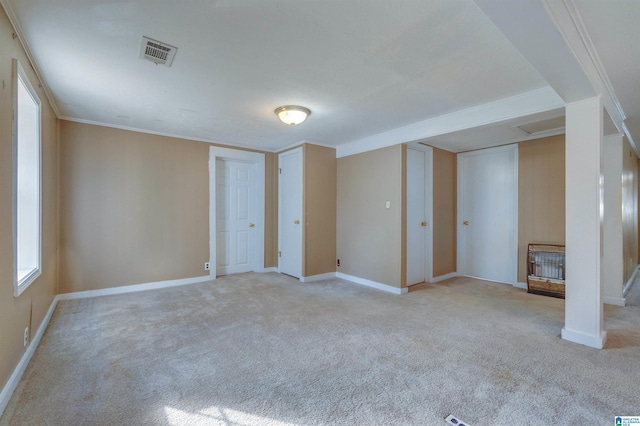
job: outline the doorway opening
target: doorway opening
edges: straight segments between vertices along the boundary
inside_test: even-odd
[[[265,206],[265,154],[211,146],[209,155],[210,211],[210,275],[214,278],[219,275],[251,271],[260,272],[264,271],[264,228]]]

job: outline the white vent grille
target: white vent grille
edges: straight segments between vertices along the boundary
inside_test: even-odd
[[[517,126],[521,130],[529,135],[547,132],[558,131],[564,129],[565,125],[565,119],[564,115],[559,117],[538,121]]]
[[[177,48],[162,42],[144,36],[143,35],[139,58],[148,60],[157,64],[163,65],[170,67],[173,61]]]

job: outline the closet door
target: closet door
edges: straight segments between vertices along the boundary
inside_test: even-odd
[[[517,144],[509,146],[458,154],[458,268],[462,275],[513,284],[517,279]]]
[[[411,285],[431,281],[432,243],[431,225],[432,193],[432,148],[421,150],[407,148],[406,172],[407,176],[407,215],[406,219],[407,263],[407,286]]]
[[[279,238],[278,268],[279,272],[299,278],[302,276],[303,226],[304,221],[303,214],[303,155],[302,148],[298,148],[279,155],[279,182],[278,186],[279,192],[278,228]]]

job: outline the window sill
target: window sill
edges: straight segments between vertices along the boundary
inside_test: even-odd
[[[17,277],[17,281],[14,286],[14,297],[20,296],[29,286],[32,283],[41,275],[41,268],[34,268],[29,270],[24,269],[18,271]]]

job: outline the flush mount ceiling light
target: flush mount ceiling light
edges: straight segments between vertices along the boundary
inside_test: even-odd
[[[294,125],[302,123],[311,113],[309,109],[301,106],[289,105],[285,105],[287,106],[282,106],[275,109],[275,112],[281,121],[286,124],[290,125]]]

